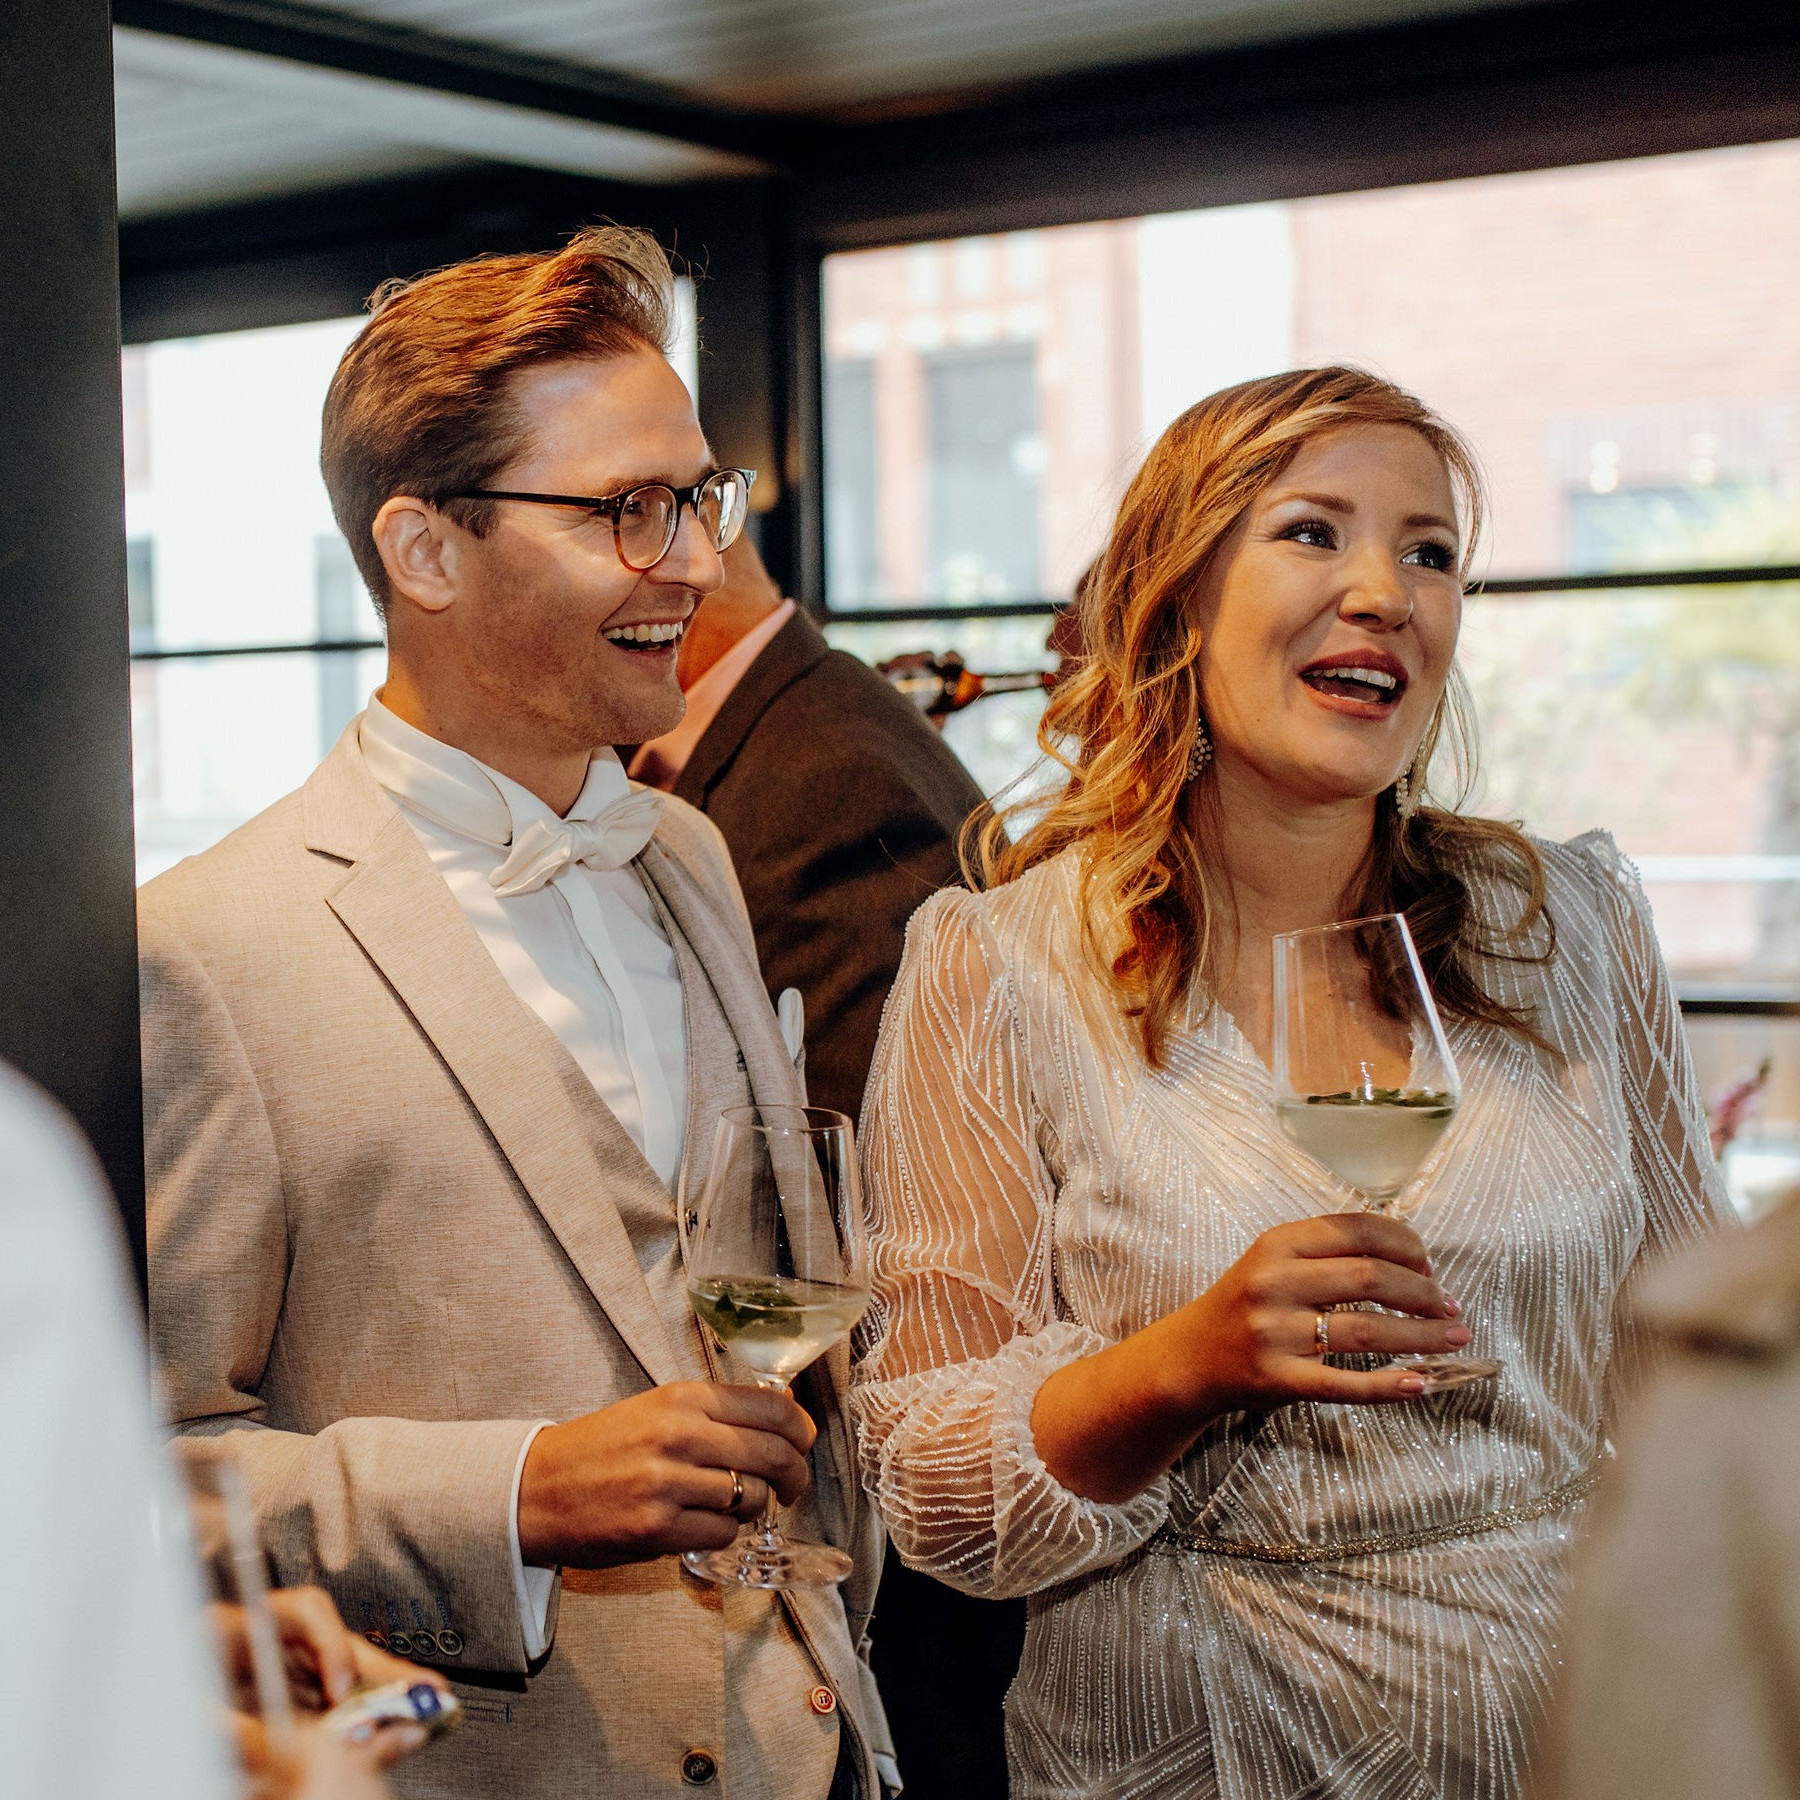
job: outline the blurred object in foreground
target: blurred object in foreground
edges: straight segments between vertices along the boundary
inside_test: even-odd
[[[1764,1056],[1752,1074],[1736,1082],[1721,1095],[1711,1108],[1709,1124],[1712,1149],[1716,1158],[1731,1144],[1767,1086],[1773,1070],[1773,1058]]]
[[[223,1743],[213,1721],[220,1689],[207,1660],[199,1613],[200,1590],[179,1498],[151,1409],[152,1381],[116,1213],[90,1148],[58,1107],[9,1068],[0,1064],[0,1418],[5,1421],[7,1455],[0,1459],[0,1672],[6,1724],[0,1732],[0,1795],[16,1800],[220,1800],[233,1792]]]
[[[940,719],[960,711],[987,695],[1015,692],[1048,690],[1057,678],[1054,671],[1037,669],[986,675],[969,670],[960,654],[952,651],[943,653],[912,652],[877,662],[876,670],[929,719]]]
[[[1561,1694],[1536,1784],[1539,1800],[1687,1800],[1706,1794],[1741,1800],[1787,1800],[1800,1789],[1800,1584],[1794,1547],[1800,1543],[1800,1196],[1794,1196],[1748,1232],[1723,1234],[1655,1272],[1629,1303],[1636,1319],[1656,1332],[1666,1351],[1619,1423],[1617,1455],[1591,1505],[1565,1642]]]

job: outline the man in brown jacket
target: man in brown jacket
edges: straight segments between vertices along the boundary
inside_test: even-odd
[[[561,252],[460,265],[388,292],[340,365],[325,407],[323,464],[336,515],[389,628],[388,682],[301,791],[144,890],[142,932],[152,1325],[178,1426],[237,1442],[278,1579],[325,1586],[350,1624],[457,1679],[470,1727],[398,1776],[403,1795],[673,1796],[715,1786],[741,1800],[877,1794],[880,1708],[859,1653],[880,1555],[840,1409],[842,1347],[809,1374],[806,1403],[722,1383],[686,1300],[676,1196],[698,1190],[717,1113],[729,1104],[797,1102],[804,1089],[761,983],[743,905],[717,832],[692,808],[630,786],[609,744],[656,736],[680,717],[675,665],[682,632],[744,516],[746,473],[716,469],[685,390],[666,362],[670,271],[652,240],[610,228],[581,234]],[[726,1543],[771,1492],[857,1561],[846,1590],[725,1591],[685,1576],[673,1552]]]

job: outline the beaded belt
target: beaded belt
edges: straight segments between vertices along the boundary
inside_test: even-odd
[[[1166,1524],[1146,1547],[1165,1554],[1191,1552],[1273,1564],[1301,1565],[1331,1563],[1374,1554],[1397,1553],[1524,1524],[1560,1512],[1589,1493],[1599,1479],[1599,1468],[1591,1468],[1566,1483],[1532,1499],[1468,1520],[1460,1520],[1407,1532],[1350,1539],[1326,1545],[1253,1543],[1218,1538]]]

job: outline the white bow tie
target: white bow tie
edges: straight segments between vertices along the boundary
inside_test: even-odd
[[[515,834],[508,856],[488,879],[502,899],[535,892],[573,866],[584,865],[606,870],[621,868],[640,854],[654,835],[665,796],[658,791],[646,788],[609,803],[590,821],[536,819]]]

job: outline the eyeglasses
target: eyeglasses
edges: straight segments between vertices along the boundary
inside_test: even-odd
[[[683,505],[691,509],[717,551],[726,550],[740,535],[747,513],[748,496],[756,471],[734,468],[715,470],[689,488],[675,488],[660,482],[645,483],[613,495],[594,497],[483,489],[467,490],[439,497],[443,499],[512,501],[581,509],[611,521],[617,554],[624,565],[635,572],[648,572],[668,554],[676,539]]]

